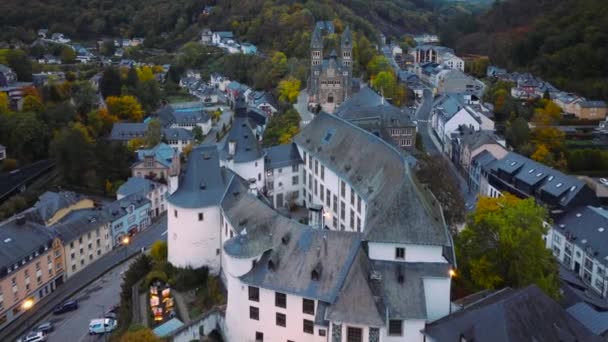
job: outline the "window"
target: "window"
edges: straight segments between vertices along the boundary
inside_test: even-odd
[[[347,327],[347,342],[362,342],[362,329],[360,328],[351,327]]]
[[[314,326],[313,321],[304,319],[303,322],[303,329],[304,333],[313,334],[314,334]]]
[[[392,336],[402,336],[403,333],[402,328],[402,321],[400,320],[389,320],[389,323],[388,334]]]
[[[312,169],[313,164],[312,159],[312,157],[313,156],[309,155],[309,160],[308,158],[309,164],[308,162],[309,169]]]
[[[70,248],[74,248],[74,242],[72,242],[74,241],[70,242]]]
[[[324,171],[325,169],[323,165],[321,165],[321,176],[320,174],[321,180],[324,180],[324,173],[325,173]]]
[[[262,332],[256,332],[255,339],[256,342],[263,342],[264,338],[263,336],[264,336]]]
[[[361,213],[361,198],[358,194],[357,196],[357,212],[360,213]]]
[[[340,209],[340,219],[343,220],[345,219],[345,203],[343,202],[339,203],[341,204]]]
[[[341,197],[344,198],[345,196],[345,185],[344,181],[341,181]]]
[[[292,172],[298,172],[298,164],[296,164],[292,166]]]
[[[317,179],[314,179],[314,195],[316,196],[318,192],[317,189],[318,189],[317,184]]]
[[[352,231],[353,228],[354,230],[354,224],[355,226],[354,222],[355,222],[354,210],[351,209],[350,212],[350,220],[349,225]]]
[[[361,232],[361,220],[358,216],[357,219],[357,232]]]
[[[309,174],[308,177],[309,175],[308,179],[309,185],[308,183],[309,190],[312,190],[313,183],[312,179],[312,175],[310,172]]]
[[[315,174],[316,175],[318,175],[318,167],[319,165],[318,160],[315,160],[314,168]]]
[[[329,189],[326,189],[326,204],[329,211],[329,208],[331,208],[331,193]]]
[[[396,247],[395,252],[395,258],[398,259],[405,259],[405,248],[400,247]]]
[[[355,204],[355,192],[353,188],[351,186],[350,190],[351,190],[350,202],[353,207]]]
[[[315,314],[315,305],[314,300],[307,299],[303,299],[303,313],[313,315]]]
[[[249,308],[249,315],[250,319],[257,320],[259,320],[259,308],[251,306]]]
[[[333,228],[337,228],[338,223],[336,215],[335,217],[334,215],[332,221],[333,225]]]
[[[326,336],[326,330],[324,329],[319,329],[318,332],[319,336],[323,336],[322,337]]]
[[[593,268],[593,263],[591,259],[590,258],[586,258],[584,263],[585,267],[586,268],[590,270],[594,269]]]
[[[174,217],[177,218],[178,216],[178,211],[176,210],[174,210]]]
[[[248,288],[248,294],[249,300],[257,302],[259,302],[259,288],[250,286]]]
[[[278,173],[282,173],[282,168],[278,168]]]
[[[298,185],[299,178],[296,174],[295,176],[292,176],[292,185]]]
[[[306,172],[304,172],[303,179],[303,185],[306,185]]]
[[[199,221],[203,221],[204,216],[202,212],[201,212],[199,213],[198,214],[198,219]]]
[[[286,327],[286,315],[281,313],[276,313],[276,324],[277,326]]]
[[[275,306],[283,308],[286,308],[286,294],[277,292],[275,292]]]
[[[338,214],[337,213],[338,211],[337,208],[337,196],[335,195],[333,195],[333,209],[334,213]]]
[[[324,187],[321,183],[319,186],[320,186],[320,196],[321,204],[324,200],[324,194],[325,192]]]

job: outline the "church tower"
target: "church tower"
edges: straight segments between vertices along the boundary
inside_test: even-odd
[[[341,60],[343,68],[342,72],[343,80],[343,90],[344,98],[348,98],[351,94],[352,82],[353,58],[352,53],[353,44],[352,39],[352,35],[349,27],[347,26],[342,34],[341,41]]]
[[[323,59],[323,39],[321,31],[317,28],[315,28],[312,35],[311,44],[311,66],[313,70],[315,66],[320,65]]]

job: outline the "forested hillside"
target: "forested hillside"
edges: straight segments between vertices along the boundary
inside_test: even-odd
[[[460,53],[474,53],[488,55],[494,63],[511,68],[529,70],[550,81],[559,88],[579,92],[587,97],[608,99],[608,66],[605,62],[608,57],[608,0],[555,0],[549,1],[533,0],[508,0],[500,3],[495,3],[486,14],[476,17],[464,14],[454,17],[443,28],[441,37],[444,43],[453,46]]]

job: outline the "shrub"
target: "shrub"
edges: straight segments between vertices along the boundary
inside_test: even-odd
[[[168,279],[167,275],[165,272],[158,270],[153,270],[146,275],[145,283],[145,287],[148,288],[155,281],[159,280],[164,282],[167,283]]]

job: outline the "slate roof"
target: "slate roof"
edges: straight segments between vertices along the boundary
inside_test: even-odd
[[[339,107],[335,113],[335,115],[352,122],[356,122],[362,120],[366,121],[372,119],[380,120],[384,126],[408,126],[415,127],[415,126],[408,114],[403,112],[398,108],[382,98],[382,97],[369,87],[365,87],[344,101]]]
[[[183,322],[176,318],[172,318],[164,323],[154,328],[153,333],[157,336],[161,338],[167,337],[177,330],[181,328],[184,324]]]
[[[273,233],[267,238],[271,240],[272,249],[264,253],[259,261],[252,270],[240,278],[243,283],[268,289],[296,295],[306,298],[311,298],[327,302],[333,302],[343,284],[350,266],[354,259],[360,244],[360,234],[345,234],[339,231],[321,230],[303,226],[298,227],[294,220],[292,224],[282,225],[275,221]],[[261,234],[248,228],[247,234],[238,236],[235,240],[242,239],[250,239],[249,234]],[[312,271],[317,270],[319,276],[318,280],[312,280]],[[289,241],[284,243],[280,240],[285,234],[289,234]],[[269,268],[269,260],[273,261],[274,268]],[[226,251],[231,250],[228,245]]]
[[[229,31],[218,31],[213,33],[216,34],[221,38],[233,38],[234,36],[233,32]]]
[[[112,130],[109,137],[110,140],[117,140],[126,141],[130,140],[134,138],[144,138],[147,128],[147,123],[114,123]]]
[[[582,107],[585,108],[606,108],[607,106],[606,102],[604,101],[582,101],[578,104]]]
[[[247,118],[236,116],[220,150],[220,158],[223,160],[228,160],[233,159],[235,163],[244,163],[253,161],[263,157],[263,151],[256,136],[253,131]],[[229,155],[229,142],[232,141],[236,142],[236,147],[234,156]]]
[[[496,161],[496,159],[491,153],[486,150],[485,150],[475,156],[472,160],[472,164],[476,164],[482,167],[494,161]]]
[[[231,172],[219,166],[219,155],[216,145],[203,145],[193,149],[188,159],[184,173],[180,180],[180,186],[167,200],[174,205],[183,208],[198,208],[218,205],[225,192],[229,179],[234,176]]]
[[[290,143],[286,144],[269,147],[264,149],[265,157],[265,169],[273,169],[291,166],[295,165],[302,164],[302,160],[295,144]]]
[[[608,332],[608,312],[601,312],[596,310],[587,303],[578,303],[573,306],[567,309],[568,313],[569,313],[589,330],[596,335],[602,335]]]
[[[587,206],[568,211],[564,216],[556,220],[554,225],[554,229],[564,236],[569,235],[575,245],[594,254],[594,258],[608,266],[608,210],[598,207]]]
[[[470,151],[472,151],[484,145],[489,144],[498,144],[499,137],[492,132],[483,130],[479,131],[474,131],[467,129],[465,129],[463,134],[458,136],[460,140],[462,145],[468,146]]]
[[[110,221],[114,221],[128,214],[127,208],[131,205],[133,205],[135,210],[147,205],[151,204],[151,201],[145,197],[142,193],[132,193],[125,197],[115,201],[103,207],[103,210],[106,214]]]
[[[51,229],[66,243],[74,240],[82,235],[94,230],[107,223],[110,222],[110,216],[105,211],[94,208],[89,209],[80,209],[71,212],[55,224],[51,226]]]
[[[21,225],[17,223],[17,215],[5,221],[0,224],[0,273],[4,273],[5,268],[13,265],[31,255],[44,249],[45,245],[50,248],[52,244],[53,236],[52,232],[40,224],[27,220]]]
[[[167,127],[176,124],[183,126],[190,124],[190,125],[207,122],[210,120],[210,116],[203,108],[201,103],[197,102],[191,102],[187,103],[178,103],[165,106],[157,111],[155,115],[159,118],[163,126]],[[187,111],[181,111],[185,108],[194,109]]]
[[[140,177],[129,177],[127,181],[120,186],[117,191],[117,194],[124,196],[128,196],[132,194],[139,194],[145,196],[149,192],[155,188],[160,186],[160,184],[148,179]]]
[[[67,191],[55,192],[51,191],[47,191],[41,195],[37,201],[34,206],[38,211],[41,218],[46,221],[52,217],[56,213],[60,210],[68,207],[86,198],[79,194],[73,192]]]
[[[192,132],[184,128],[164,128],[163,131],[163,135],[166,139],[170,140],[174,139],[177,140],[186,141],[190,141],[194,140],[194,138]]]
[[[156,161],[162,164],[167,167],[171,166],[173,158],[177,152],[167,144],[161,142],[157,145],[151,149],[141,149],[137,151],[137,157],[139,161],[143,161],[146,156],[153,156]]]
[[[366,211],[366,239],[372,241],[402,243],[414,242],[419,244],[450,245],[447,231],[440,210],[439,204],[432,200],[429,194],[417,181],[410,171],[406,158],[395,148],[380,138],[335,116],[322,112],[294,138],[294,142],[308,153],[313,153],[324,165],[342,178],[367,202]]]
[[[505,289],[474,304],[462,310],[428,324],[423,333],[436,341],[457,342],[463,337],[467,340],[501,342],[535,341],[540,342],[571,341],[601,341],[537,287],[533,285],[519,290]]]

